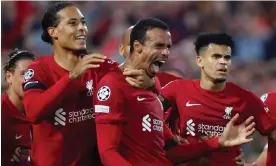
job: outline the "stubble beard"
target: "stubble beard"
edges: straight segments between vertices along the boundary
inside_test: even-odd
[[[85,48],[82,49],[74,50],[74,54],[78,56],[85,55],[89,54],[88,53],[87,49]]]
[[[223,83],[226,82],[226,78],[216,78],[214,81],[215,84]]]

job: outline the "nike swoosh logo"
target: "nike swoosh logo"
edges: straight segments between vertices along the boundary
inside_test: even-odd
[[[18,139],[19,139],[24,135],[19,135],[18,137],[16,134],[15,138]]]
[[[146,99],[147,98],[141,98],[138,96],[137,95],[137,100],[140,101],[142,101]]]
[[[202,105],[200,104],[192,104],[188,103],[190,102],[189,100],[186,104],[186,107],[197,106]]]

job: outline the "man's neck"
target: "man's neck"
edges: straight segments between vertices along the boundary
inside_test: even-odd
[[[15,107],[22,113],[24,113],[24,107],[23,102],[21,97],[20,97],[16,94],[10,89],[8,89],[7,92],[7,94],[10,100]]]
[[[206,90],[219,91],[223,91],[226,85],[226,82],[219,83],[215,83],[215,81],[208,78],[206,77],[208,76],[201,76],[200,85],[201,88]]]
[[[66,50],[62,48],[59,47],[58,49],[57,47],[53,49],[56,50],[53,53],[55,62],[60,66],[65,69],[65,70],[70,71],[75,67],[79,60],[79,56],[77,55],[72,51]]]

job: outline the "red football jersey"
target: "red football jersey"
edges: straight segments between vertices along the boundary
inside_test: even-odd
[[[3,94],[1,97],[1,125],[2,143],[1,141],[2,148],[1,146],[2,154],[2,165],[7,166],[19,166],[27,165],[29,159],[23,157],[22,153],[24,150],[29,151],[31,147],[31,134],[30,136],[31,125],[30,121],[27,120],[26,116],[21,113],[13,104],[10,100],[7,94]]]
[[[165,121],[168,125],[171,130],[174,134],[179,134],[178,121],[179,120],[178,118],[177,111],[175,109],[177,108],[171,108],[165,112],[164,119]],[[174,76],[174,75],[166,73],[167,72],[158,72],[157,74],[157,78],[159,79],[161,86],[162,87],[166,85],[172,81],[180,79],[182,79],[182,78]]]
[[[93,106],[93,91],[100,77],[113,66],[117,66],[117,64],[110,60],[106,60],[99,68],[89,70],[79,79],[73,81],[69,79],[69,72],[58,65],[54,60],[54,56],[40,57],[32,63],[25,72],[24,78],[25,82],[24,89],[24,104],[27,116],[33,122],[33,142],[31,158],[34,165],[43,166],[89,166],[98,165],[100,161],[97,151],[96,142],[96,136]]]
[[[264,94],[261,98],[262,101],[265,102],[265,103],[269,110],[269,112],[275,119],[276,122],[276,92],[272,92],[270,93]],[[269,138],[268,139],[268,146],[267,159],[266,166],[275,166],[276,160],[276,142]]]
[[[95,104],[96,120],[98,144],[101,158],[104,165],[111,166],[111,165],[118,166],[116,165],[125,166],[129,165],[136,166],[168,166],[172,164],[166,159],[164,150],[163,149],[164,145],[163,126],[163,112],[162,105],[156,94],[149,90],[138,89],[132,87],[126,82],[122,72],[119,70],[111,72],[104,76],[98,85],[97,96],[95,96]]]
[[[177,77],[171,74],[169,74],[165,72],[158,72],[156,76],[159,80],[162,88],[164,86],[167,84],[172,81],[179,79],[182,79],[179,77]]]
[[[227,82],[226,87],[223,91],[215,91],[205,90],[200,87],[200,80],[186,80],[182,79],[182,80],[173,81],[162,89],[162,95],[173,104],[177,105],[180,120],[181,136],[187,139],[191,143],[199,142],[197,136],[202,135],[221,135],[226,125],[229,121],[236,113],[240,114],[239,123],[250,116],[255,116],[256,127],[259,132],[263,134],[269,133],[276,128],[275,122],[272,118],[266,111],[266,107],[259,98],[249,91],[243,89],[232,83]],[[236,165],[233,160],[238,154],[239,147],[235,147],[221,150],[207,154],[211,166],[217,166],[222,164],[225,166],[232,166]]]

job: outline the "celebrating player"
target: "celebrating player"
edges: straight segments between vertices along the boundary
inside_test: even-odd
[[[170,108],[165,114],[164,116],[165,122],[169,125],[170,129],[167,128],[167,125],[164,125],[164,137],[166,137],[164,150],[168,150],[174,146],[176,146],[176,142],[178,143],[182,142],[187,143],[186,141],[179,137],[174,135],[173,136],[170,130],[174,131],[172,132],[176,134],[180,133],[179,132],[178,121],[178,115],[176,110],[172,110],[176,108]],[[130,46],[130,34],[133,28],[133,25],[126,30],[122,36],[122,42],[119,47],[119,52],[122,57],[123,55],[125,59],[129,56]],[[166,72],[158,72],[157,74],[157,78],[158,78],[161,84],[162,87],[171,81],[178,79],[180,79],[180,77],[175,77],[174,75],[165,73]],[[242,151],[243,150],[241,150],[239,155],[234,159],[237,165],[243,165],[244,163],[242,159],[244,155]],[[203,161],[206,162],[205,158]]]
[[[122,38],[122,42],[119,46],[119,51],[120,55],[124,57],[125,59],[129,57],[130,49],[130,35],[133,28],[133,26],[131,26],[123,33]],[[180,77],[177,77],[173,75],[163,72],[159,72],[157,73],[157,77],[159,80],[162,87],[171,81],[178,79],[180,79]],[[168,114],[173,110],[171,109],[165,113],[167,114],[165,115],[170,115],[170,118],[167,116],[164,117],[165,120],[169,118],[170,121],[173,121],[173,124],[170,124],[170,127],[175,127],[174,117],[175,117],[172,112],[172,114]],[[165,134],[169,134],[170,136],[169,130],[165,129],[164,131]],[[131,74],[130,71],[127,71],[123,73],[126,74]],[[170,135],[173,137],[175,136]],[[169,132],[166,132],[167,131]]]
[[[171,45],[171,36],[166,24],[158,19],[150,18],[139,21],[134,27],[131,33],[130,42],[130,56],[127,57],[125,63],[116,70],[110,72],[103,77],[97,86],[97,96],[95,96],[95,106],[96,118],[97,138],[100,156],[104,165],[109,166],[117,166],[142,165],[147,166],[151,165],[166,166],[171,164],[167,158],[163,149],[164,145],[163,124],[163,111],[161,103],[156,94],[148,90],[136,89],[127,84],[123,72],[125,68],[143,69],[150,77],[154,77],[157,73],[162,65],[168,58]],[[232,126],[238,117],[237,114],[228,125],[226,132],[219,138],[213,138],[197,145],[197,149],[188,149],[194,146],[175,146],[170,149],[167,154],[170,159],[177,160],[183,160],[183,158],[191,158],[200,153],[206,149],[217,149],[221,146],[233,146],[253,140],[245,138],[254,132],[254,123],[251,123],[252,117],[239,126]]]
[[[93,93],[97,82],[107,71],[118,65],[118,64],[98,54],[87,54],[86,47],[86,41],[88,32],[85,19],[79,9],[69,2],[61,2],[49,7],[45,13],[42,22],[43,33],[42,40],[49,44],[53,45],[53,55],[41,57],[32,63],[25,73],[24,98],[24,104],[27,116],[31,121],[33,125],[33,133],[34,137],[31,155],[32,163],[39,166],[84,166],[99,165],[100,161],[97,150],[96,143],[96,134],[94,120],[93,101]],[[139,81],[139,86],[147,88],[152,86],[154,82],[149,77],[148,81]]]
[[[226,125],[233,116],[238,113],[240,114],[239,123],[250,116],[254,116],[257,128],[259,132],[270,137],[274,140],[276,140],[276,123],[268,113],[266,107],[259,98],[249,91],[245,90],[230,82],[226,82],[226,79],[230,71],[231,65],[231,54],[234,43],[229,35],[222,33],[206,33],[198,36],[195,43],[195,48],[198,55],[196,58],[197,65],[201,68],[201,80],[178,80],[170,83],[162,89],[162,94],[166,101],[167,100],[173,105],[177,106],[180,119],[181,136],[187,139],[190,143],[194,143],[198,141],[197,136],[204,134],[205,135],[220,135],[224,130]],[[231,166],[236,164],[233,159],[238,153],[239,147],[224,149],[210,154],[206,154],[212,166],[219,165]]]
[[[119,51],[120,55],[124,57],[125,59],[129,56],[130,50],[130,35],[133,28],[133,25],[126,30],[122,36],[122,42],[119,47]],[[160,82],[161,86],[163,86],[170,82],[171,81],[178,79],[180,79],[180,77],[177,77],[173,75],[169,74],[165,72],[159,72],[158,71],[157,76]],[[127,74],[128,74],[128,72],[124,72]]]
[[[1,111],[2,147],[2,165],[9,166],[27,166],[29,162],[29,158],[31,145],[31,136],[30,138],[31,123],[26,119],[23,103],[23,90],[22,85],[24,81],[23,76],[25,71],[30,64],[35,58],[35,57],[32,53],[25,51],[17,49],[9,54],[9,61],[5,64],[4,68],[5,78],[8,84],[8,88],[7,92],[1,95],[1,105],[2,111]]]

